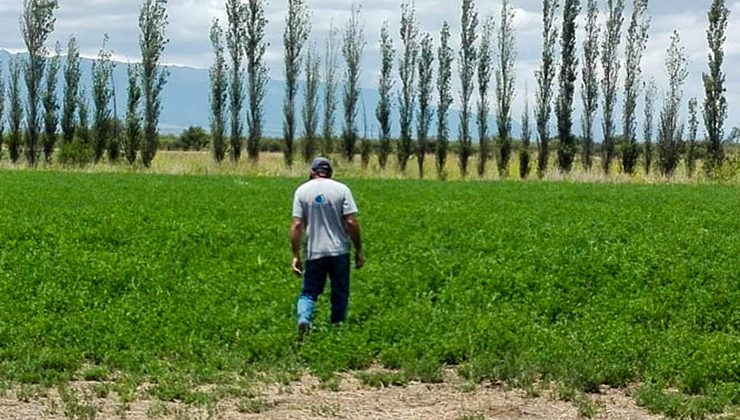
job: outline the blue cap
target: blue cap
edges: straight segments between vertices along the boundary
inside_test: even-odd
[[[330,162],[327,158],[323,157],[316,157],[312,162],[310,167],[311,171],[316,173],[325,175],[331,177],[333,173],[333,170],[331,166]]]

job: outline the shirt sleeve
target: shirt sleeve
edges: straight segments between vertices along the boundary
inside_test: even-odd
[[[347,187],[345,194],[343,205],[343,215],[346,216],[358,213],[358,209],[353,197],[351,190]]]
[[[295,191],[297,192],[294,194],[293,207],[292,216],[295,218],[299,218],[304,219],[303,205],[301,203],[299,191]]]

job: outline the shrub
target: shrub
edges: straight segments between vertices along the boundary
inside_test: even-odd
[[[58,162],[65,166],[83,166],[89,164],[93,161],[94,154],[92,148],[78,139],[76,139],[69,143],[65,143],[59,148]]]
[[[190,150],[199,151],[207,148],[210,143],[210,137],[202,127],[192,126],[182,132],[179,139],[180,147],[186,151]]]

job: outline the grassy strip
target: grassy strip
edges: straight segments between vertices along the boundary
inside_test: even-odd
[[[171,175],[203,175],[289,177],[306,177],[308,164],[298,162],[290,168],[286,166],[283,153],[262,153],[258,162],[243,159],[236,163],[227,160],[219,164],[215,162],[210,152],[159,151],[150,168],[145,168],[140,163],[132,167],[124,162],[113,163],[103,162],[93,165],[63,165],[56,160],[49,164],[43,163],[35,170],[93,173],[127,173]],[[740,185],[740,151],[728,151],[728,163],[710,179],[701,168],[692,178],[683,163],[671,178],[665,178],[656,170],[647,175],[641,168],[632,176],[621,173],[618,165],[613,165],[611,173],[607,176],[600,170],[587,172],[577,163],[571,173],[563,174],[556,170],[557,162],[554,153],[549,166],[552,170],[545,175],[544,180],[593,183],[676,184],[717,184]],[[350,163],[338,155],[332,156],[335,172],[354,179],[419,179],[415,155],[410,158],[407,172],[401,172],[393,155],[385,169],[381,169],[376,157],[371,159],[367,167],[363,167],[359,158]],[[457,158],[454,154],[450,159],[442,175],[443,179],[450,181],[469,180],[502,180],[499,172],[491,167],[483,177],[472,175],[463,179]],[[428,155],[424,172],[424,179],[434,180],[439,178],[434,162],[435,156]],[[0,160],[0,170],[28,170],[25,162],[14,164]],[[513,159],[506,180],[519,180],[518,159]],[[472,156],[469,167],[477,167],[477,156]],[[599,158],[595,157],[594,168],[600,168]],[[536,180],[536,174],[530,174],[529,179]]]

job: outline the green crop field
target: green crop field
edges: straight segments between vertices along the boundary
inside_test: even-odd
[[[287,380],[307,369],[327,381],[339,370],[361,370],[376,363],[398,371],[394,380],[440,381],[443,367],[454,367],[470,381],[498,380],[524,387],[535,382],[552,382],[577,392],[594,392],[603,384],[633,389],[638,403],[671,416],[702,416],[740,405],[740,190],[737,186],[635,185],[497,182],[452,183],[384,180],[348,180],[360,207],[368,267],[353,274],[349,323],[337,328],[328,326],[328,299],[321,300],[316,327],[304,344],[296,343],[294,305],[300,282],[290,273],[288,234],[292,193],[303,179],[22,172],[0,172],[0,379],[6,388],[20,384],[57,384],[81,378],[113,382],[121,393],[126,382],[151,383],[154,397],[190,401],[206,398],[196,385],[226,384],[267,371]]]

